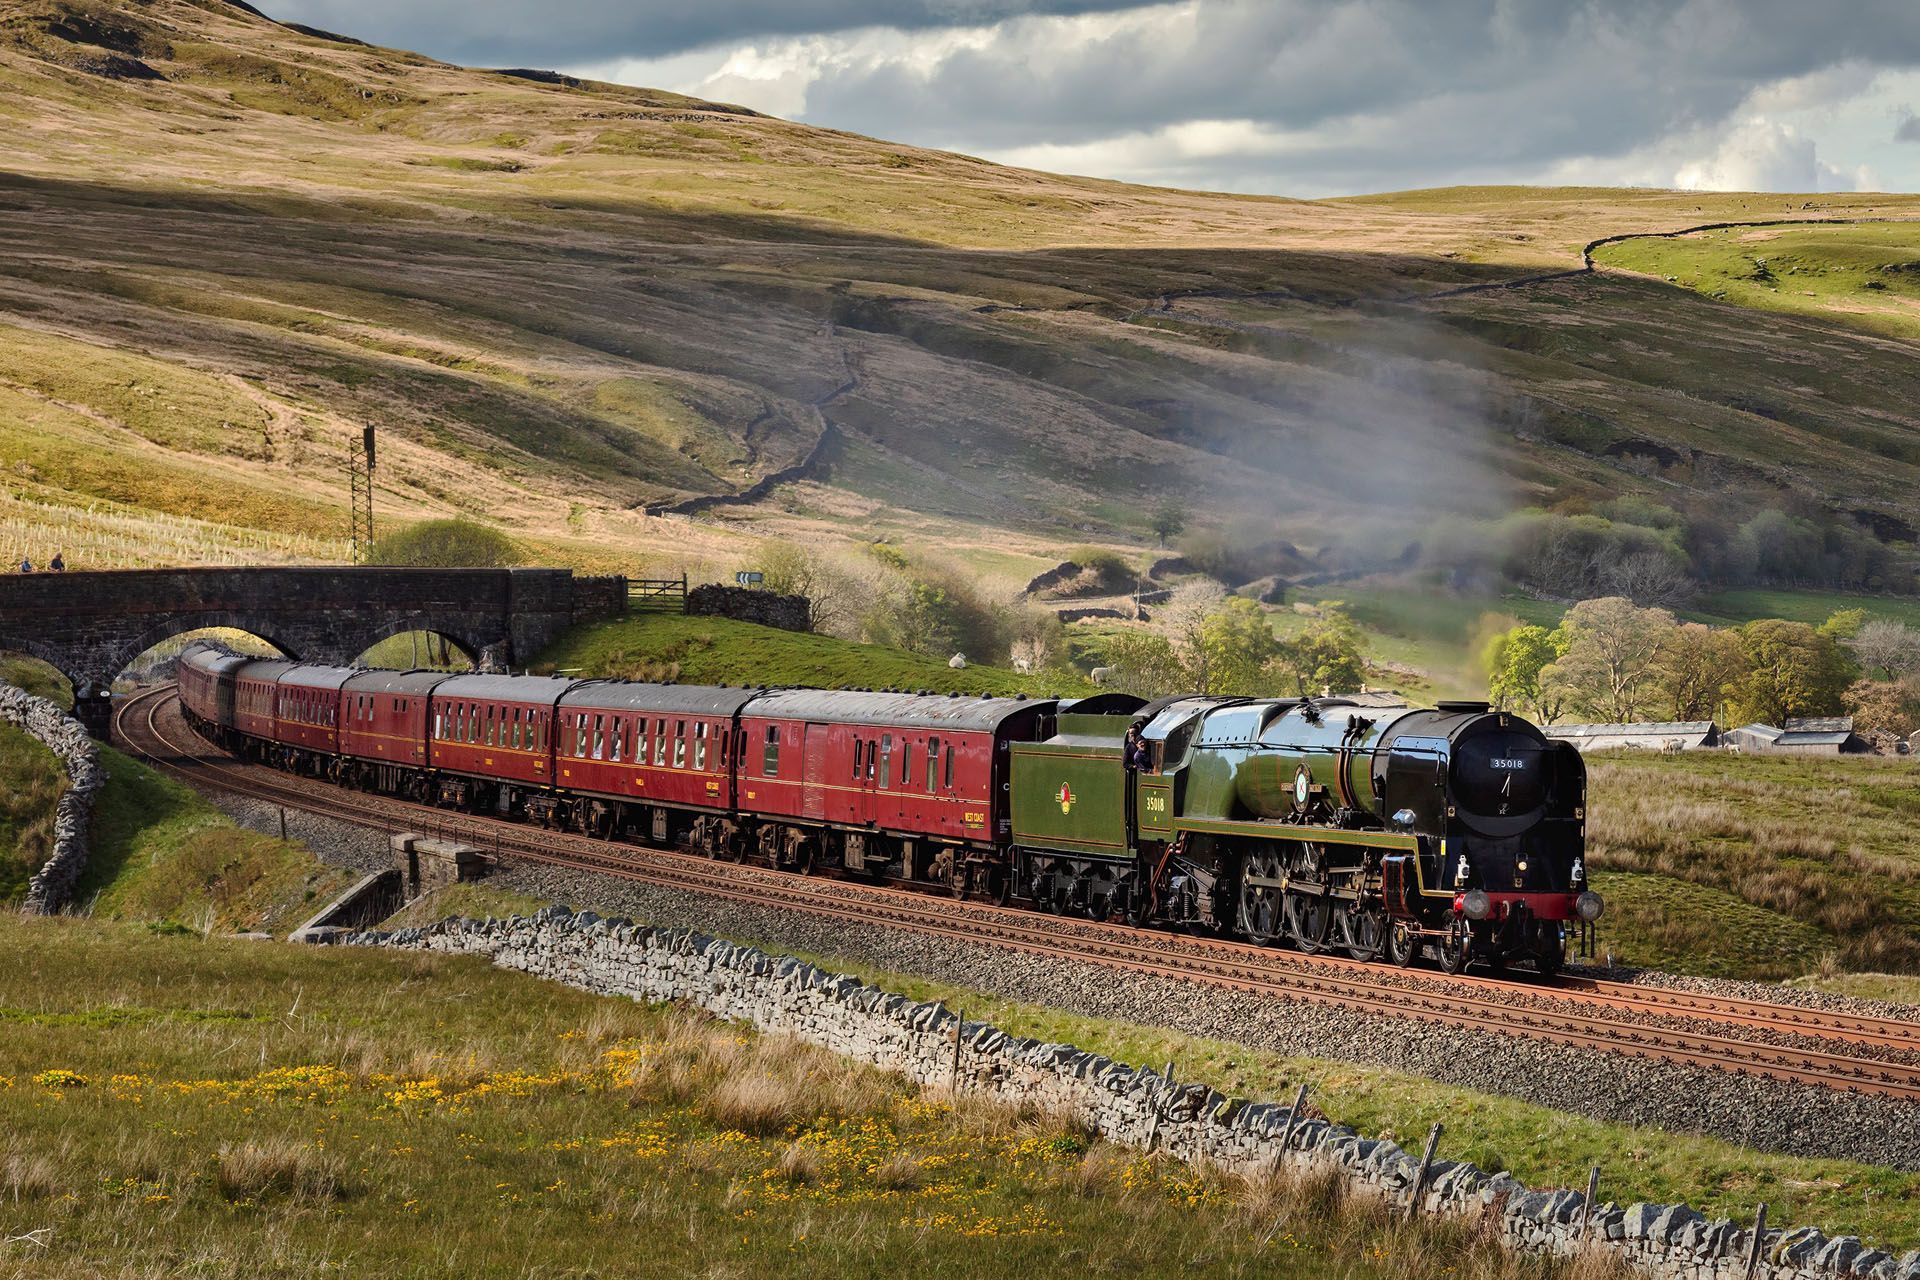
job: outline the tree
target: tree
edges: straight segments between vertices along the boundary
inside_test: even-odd
[[[944,657],[955,651],[958,639],[952,618],[952,602],[943,588],[937,584],[909,579],[897,584],[884,594],[868,620],[867,631],[873,642],[933,657]]]
[[[1226,593],[1218,584],[1206,579],[1181,583],[1173,591],[1167,603],[1159,612],[1161,628],[1186,674],[1185,684],[1193,693],[1214,693],[1209,653],[1203,640],[1209,618],[1225,601]]]
[[[1849,713],[1853,716],[1856,730],[1861,732],[1878,731],[1905,738],[1920,728],[1920,681],[1909,678],[1898,682],[1863,680],[1856,681],[1846,692],[1845,703]]]
[[[521,564],[526,553],[513,539],[495,529],[471,520],[457,517],[419,522],[375,540],[369,551],[369,563],[376,565],[451,568],[495,568]]]
[[[1255,601],[1242,597],[1227,597],[1200,624],[1197,643],[1203,653],[1208,693],[1257,694],[1264,691],[1266,665],[1280,649],[1265,611]]]
[[[1667,647],[1655,666],[1654,679],[1670,719],[1677,721],[1714,720],[1725,701],[1727,687],[1739,679],[1745,671],[1745,656],[1738,635],[1728,630],[1718,630],[1695,622],[1678,625]]]
[[[1730,717],[1741,721],[1784,725],[1787,718],[1841,714],[1845,693],[1855,676],[1853,665],[1835,638],[1805,623],[1763,618],[1739,628],[1746,672],[1728,689]]]
[[[759,570],[763,575],[762,587],[771,592],[804,596],[810,601],[812,630],[823,633],[842,635],[857,624],[858,615],[873,608],[873,585],[834,562],[815,549],[784,542],[768,544],[760,555]]]
[[[1107,645],[1104,664],[1113,670],[1106,687],[1151,698],[1183,690],[1185,679],[1184,666],[1177,656],[1173,644],[1164,636],[1145,631],[1129,630],[1116,637]]]
[[[1522,709],[1544,723],[1552,723],[1565,708],[1565,694],[1547,689],[1542,678],[1545,669],[1566,654],[1567,637],[1563,632],[1525,623],[1491,638],[1481,658],[1489,680],[1489,697],[1499,709]]]
[[[1858,607],[1837,611],[1829,616],[1819,629],[1822,634],[1844,643],[1853,640],[1868,621],[1867,611]]]
[[[1324,606],[1320,614],[1300,635],[1280,644],[1269,668],[1270,674],[1290,681],[1296,693],[1305,696],[1326,692],[1343,693],[1358,691],[1365,683],[1365,634],[1347,613],[1336,606]]]
[[[1894,680],[1920,671],[1920,632],[1899,621],[1880,619],[1864,623],[1846,643],[1867,675],[1882,673],[1885,679]]]
[[[1676,630],[1673,615],[1664,609],[1641,609],[1623,597],[1605,597],[1581,602],[1567,613],[1560,627],[1566,638],[1565,654],[1542,673],[1543,684],[1566,699],[1569,706],[1596,719],[1608,722],[1632,722],[1655,697],[1653,671]]]
[[[1153,513],[1151,520],[1151,527],[1157,538],[1160,547],[1164,548],[1169,540],[1185,531],[1188,525],[1188,510],[1177,498],[1167,498],[1160,503]]]

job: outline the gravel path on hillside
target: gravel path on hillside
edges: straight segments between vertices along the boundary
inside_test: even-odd
[[[1088,1016],[1164,1027],[1277,1053],[1366,1063],[1405,1071],[1457,1086],[1500,1094],[1605,1121],[1708,1135],[1758,1149],[1802,1156],[1840,1158],[1920,1171],[1920,1106],[1586,1051],[1518,1038],[1371,1018],[1357,1013],[1256,997],[1132,974],[1123,983],[1102,966],[1025,956],[986,945],[910,935],[534,864],[498,872],[489,883],[582,909],[698,930],[780,951],[797,951],[932,979]],[[1624,971],[1592,971],[1591,976],[1836,1009],[1914,1018],[1920,1010],[1759,984]],[[389,866],[387,836],[315,815],[289,813],[287,834],[308,844],[323,860],[363,871]],[[250,828],[278,834],[278,807],[217,795],[220,805]],[[1231,1093],[1232,1080],[1209,1082]]]

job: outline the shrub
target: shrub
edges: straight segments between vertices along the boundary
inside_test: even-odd
[[[497,530],[463,517],[420,522],[376,540],[369,552],[369,562],[375,565],[452,568],[494,568],[521,564],[526,554],[517,542]]]

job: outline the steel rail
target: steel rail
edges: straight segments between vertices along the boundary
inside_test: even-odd
[[[1906,1024],[1728,998],[1577,979],[1555,988],[1482,978],[1448,978],[1334,957],[1304,955],[1078,920],[1061,919],[845,880],[822,879],[635,845],[612,846],[583,837],[467,814],[452,822],[442,810],[251,766],[172,741],[158,723],[172,690],[166,685],[129,699],[115,715],[124,741],[165,770],[235,793],[386,831],[414,825],[447,831],[463,826],[472,841],[502,856],[580,869],[730,900],[995,945],[1007,949],[1279,998],[1350,1009],[1433,1025],[1455,1026],[1794,1083],[1920,1100],[1920,1069],[1911,1064],[1679,1028],[1619,1022],[1622,1010],[1866,1047],[1909,1048],[1915,1040]],[[145,736],[165,750],[144,749],[126,726],[134,708],[145,705]],[[343,811],[344,795],[358,802]]]

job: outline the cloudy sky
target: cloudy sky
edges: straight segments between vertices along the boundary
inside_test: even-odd
[[[1463,183],[1552,182],[1789,191],[1920,188],[1920,2],[1895,0],[1175,0],[601,0],[266,0],[273,15],[473,65],[543,67],[736,102],[794,119],[1041,168],[1181,186],[1313,196]]]

